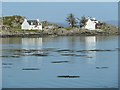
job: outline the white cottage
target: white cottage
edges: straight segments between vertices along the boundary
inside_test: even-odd
[[[24,19],[24,20],[21,26],[21,29],[32,30],[42,30],[42,23],[40,23],[39,19],[35,20],[30,20]]]
[[[91,19],[90,17],[86,23],[85,28],[86,29],[91,30],[95,30],[97,26],[98,21],[94,18]]]

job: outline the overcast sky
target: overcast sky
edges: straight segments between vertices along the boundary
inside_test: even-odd
[[[78,2],[72,3],[68,2],[64,3],[66,2],[30,2],[3,2],[2,7],[2,14],[3,16],[16,15],[21,15],[27,17],[29,19],[35,19],[39,18],[41,20],[45,20],[53,22],[65,22],[66,16],[70,13],[72,13],[78,18],[82,16],[87,16],[94,17],[99,20],[104,21],[117,20],[118,14],[118,9],[117,2],[86,2]]]

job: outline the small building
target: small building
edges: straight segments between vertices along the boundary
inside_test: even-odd
[[[97,25],[98,21],[94,18],[88,18],[88,21],[86,22],[85,29],[91,30],[95,30],[97,27]]]
[[[24,19],[24,20],[21,26],[21,29],[32,30],[42,30],[42,23],[40,23],[39,19],[35,20],[30,20]]]

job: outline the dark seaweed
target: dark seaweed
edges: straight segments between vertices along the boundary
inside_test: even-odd
[[[54,61],[51,63],[68,63],[70,61]]]
[[[63,75],[61,76],[56,76],[59,78],[80,78],[80,76],[71,76],[67,75]]]
[[[96,67],[96,69],[105,69],[110,67]]]
[[[41,70],[38,68],[24,68],[21,70]]]

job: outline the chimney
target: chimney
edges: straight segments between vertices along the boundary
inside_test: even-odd
[[[39,22],[39,19],[36,20]]]

